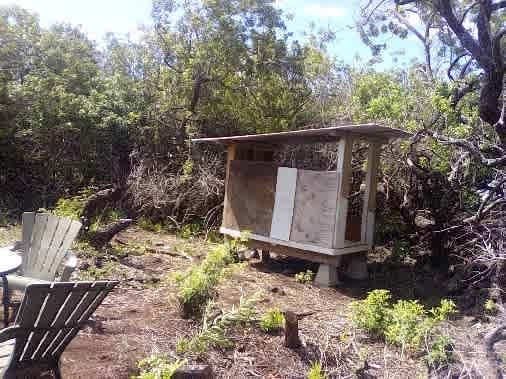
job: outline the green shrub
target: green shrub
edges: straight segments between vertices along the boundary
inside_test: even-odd
[[[365,330],[374,335],[382,336],[388,324],[390,315],[390,306],[391,296],[389,290],[372,290],[365,300],[352,302],[350,305],[351,309],[351,319],[356,327]]]
[[[445,335],[441,335],[436,338],[430,347],[426,359],[428,365],[432,367],[437,368],[445,365],[449,363],[451,357],[452,343],[451,338]]]
[[[307,375],[307,379],[328,379],[328,377],[323,371],[320,362],[314,362],[309,369]]]
[[[215,294],[215,287],[236,268],[228,266],[237,261],[235,248],[239,245],[232,243],[225,243],[218,246],[206,256],[206,258],[198,265],[192,267],[187,273],[176,275],[177,297],[185,317],[196,316],[200,315],[207,303]]]
[[[422,344],[425,337],[431,329],[432,322],[426,315],[424,307],[416,301],[399,300],[392,307],[384,333],[386,341],[399,346],[410,351],[416,351]]]
[[[149,357],[142,360],[138,362],[138,367],[141,371],[140,375],[132,377],[132,379],[169,379],[173,376],[177,369],[184,365],[187,362],[184,360],[178,360],[171,363],[164,357],[153,355]]]
[[[307,284],[312,282],[315,274],[311,270],[307,270],[307,271],[300,272],[296,274],[295,275],[295,279],[297,282]]]
[[[355,326],[377,336],[383,337],[388,342],[401,347],[411,352],[421,351],[426,346],[434,345],[435,331],[440,322],[446,320],[449,316],[457,311],[455,304],[449,300],[443,299],[438,307],[427,310],[415,300],[400,300],[391,305],[391,296],[389,290],[374,290],[369,293],[366,299],[351,303],[351,319]],[[439,345],[434,347],[437,349]]]
[[[280,310],[276,308],[271,308],[263,315],[260,321],[259,325],[261,330],[267,333],[271,333],[275,332],[279,330],[283,327],[284,321],[284,316]]]
[[[79,192],[77,195],[70,197],[64,197],[59,199],[53,209],[48,211],[57,216],[72,218],[78,221],[82,215],[83,210],[89,197],[96,191],[96,188],[91,187],[87,187]],[[44,208],[40,210],[45,211]]]

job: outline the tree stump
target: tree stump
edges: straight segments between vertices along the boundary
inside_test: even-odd
[[[301,342],[299,336],[298,322],[298,318],[297,314],[291,311],[287,311],[285,314],[285,346],[289,348],[296,348],[301,346]]]
[[[270,258],[270,254],[268,250],[261,250],[261,261],[263,264],[267,264],[269,263],[271,259]]]
[[[182,367],[176,370],[172,377],[174,379],[214,379],[214,374],[210,366],[206,365],[207,366],[188,366]]]

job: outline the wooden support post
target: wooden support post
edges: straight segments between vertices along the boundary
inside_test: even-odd
[[[227,156],[226,173],[225,184],[224,205],[222,219],[222,225],[227,225],[229,221],[225,219],[228,213],[227,210],[230,206],[228,198],[228,191],[229,187],[230,175],[231,162],[236,159],[237,149],[237,144],[230,144],[227,148]]]
[[[319,264],[319,268],[314,281],[317,286],[326,287],[331,287],[337,285],[339,282],[337,269],[338,265],[324,264]],[[341,258],[341,256],[338,257]]]
[[[235,160],[237,151],[237,145],[235,144],[229,144],[227,148],[227,157],[226,174],[225,185],[225,189],[228,187],[230,171],[231,161]],[[225,192],[225,198],[226,196],[226,190]]]
[[[338,187],[336,213],[336,219],[334,233],[334,248],[344,248],[345,244],[345,235],[347,219],[348,205],[348,198],[350,190],[351,167],[351,163],[353,143],[351,136],[347,135],[339,140],[338,149],[337,175]]]
[[[289,348],[297,348],[301,346],[301,342],[299,336],[298,322],[298,318],[297,314],[291,311],[287,311],[285,314],[285,346]]]
[[[375,220],[376,200],[378,173],[379,159],[381,148],[381,144],[375,141],[370,141],[368,150],[368,154],[366,184],[366,193],[364,198],[364,202],[362,218],[362,231],[361,240],[371,248],[374,242],[374,230]]]

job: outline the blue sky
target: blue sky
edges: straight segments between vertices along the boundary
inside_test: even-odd
[[[135,39],[139,25],[150,24],[151,0],[88,0],[84,1],[72,0],[0,0],[0,5],[15,4],[39,14],[42,26],[46,27],[55,22],[66,22],[76,25],[81,25],[82,29],[93,39],[99,43],[107,32],[113,32],[123,34],[129,33]],[[337,39],[329,47],[329,53],[346,62],[360,66],[365,65],[370,55],[368,48],[362,43],[356,31],[352,28],[359,11],[360,0],[317,0],[313,1],[305,0],[277,0],[276,5],[285,12],[293,15],[293,19],[287,22],[288,29],[294,33],[294,39],[304,40],[304,31],[308,31],[310,22],[315,24],[317,28],[325,28],[329,27],[337,32]],[[393,38],[389,43],[389,49],[384,55],[384,62],[376,68],[388,68],[394,65],[403,66],[415,57],[421,57],[421,48],[413,37],[403,41]],[[405,56],[398,56],[398,62],[392,61],[392,53],[401,50],[405,51]]]

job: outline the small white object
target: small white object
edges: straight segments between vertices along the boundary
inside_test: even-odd
[[[270,235],[273,238],[289,241],[290,237],[290,234],[294,209],[297,177],[297,169],[285,167],[278,167],[275,197],[275,202],[273,211]]]

